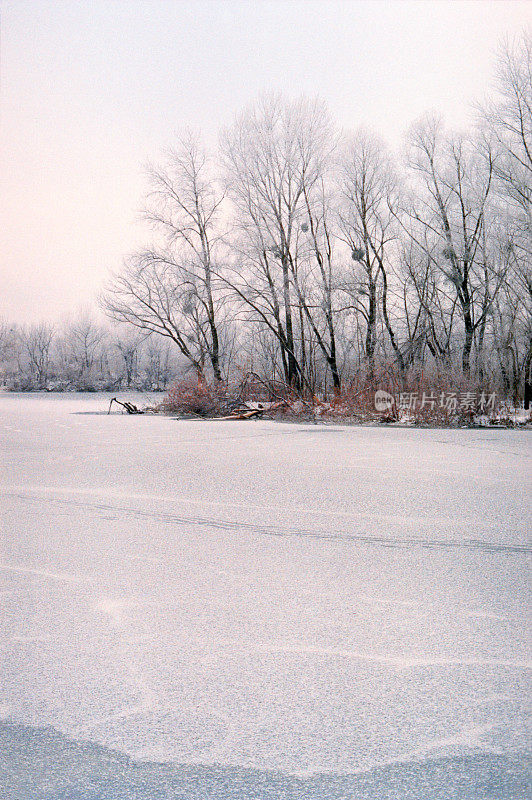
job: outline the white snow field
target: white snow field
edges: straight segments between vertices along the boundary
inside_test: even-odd
[[[246,422],[185,421],[149,416],[107,415],[108,395],[22,395],[0,394],[1,482],[3,530],[0,564],[3,630],[0,682],[0,776],[10,800],[214,799],[313,798],[394,799],[527,798],[527,701],[531,664],[527,624],[530,511],[530,433],[516,430],[439,430]]]

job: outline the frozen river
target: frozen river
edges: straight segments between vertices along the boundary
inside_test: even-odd
[[[530,433],[510,430],[436,430],[279,424],[264,421],[210,422],[97,414],[108,409],[106,396],[2,395],[0,399],[1,484],[3,529],[0,564],[2,611],[0,782],[5,781],[8,800],[234,799],[361,800],[527,798],[525,752],[528,747],[526,700],[530,687],[530,654],[527,626],[530,512]]]

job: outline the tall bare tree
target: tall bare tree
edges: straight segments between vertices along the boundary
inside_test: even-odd
[[[418,178],[416,197],[405,212],[408,222],[404,229],[443,281],[437,288],[439,295],[447,298],[449,309],[459,308],[463,327],[461,365],[464,373],[469,375],[475,333],[489,312],[506,274],[501,265],[489,259],[487,249],[483,247],[490,194],[494,175],[494,155],[488,149],[482,158],[475,142],[462,137],[446,135],[439,120],[427,118],[411,130],[411,166]]]
[[[361,315],[365,321],[366,331],[364,345],[366,358],[372,372],[377,344],[377,324],[380,305],[383,320],[391,345],[400,368],[404,370],[404,360],[390,317],[388,304],[392,249],[397,235],[393,211],[397,205],[397,183],[391,161],[382,142],[367,132],[360,131],[349,142],[342,159],[341,168],[341,204],[339,213],[340,235],[349,248],[354,268],[345,285],[345,289],[351,296],[355,312]]]
[[[228,284],[248,310],[252,320],[259,321],[268,328],[278,342],[285,378],[288,384],[300,389],[305,383],[301,346],[297,337],[297,298],[294,291],[294,282],[299,266],[301,226],[306,216],[306,199],[322,175],[331,145],[331,128],[323,104],[303,99],[287,103],[277,96],[268,96],[244,112],[222,137],[222,151],[228,186],[237,216],[237,233],[232,240],[235,256],[231,270],[226,273]]]
[[[154,230],[163,235],[161,242],[133,256],[126,265],[124,272],[114,278],[102,298],[104,308],[112,318],[129,323],[147,332],[156,333],[173,341],[201,379],[205,378],[205,369],[210,366],[215,381],[222,381],[219,323],[223,300],[216,294],[215,261],[219,235],[217,231],[218,213],[223,197],[217,190],[210,163],[205,151],[195,136],[188,134],[181,139],[176,148],[168,152],[165,167],[149,167],[151,188],[146,215]]]
[[[513,41],[505,41],[499,51],[496,74],[497,96],[480,108],[480,118],[492,147],[498,147],[499,156],[494,168],[496,190],[499,198],[499,215],[505,234],[498,237],[503,257],[508,258],[508,273],[503,292],[494,320],[500,327],[495,343],[499,354],[502,347],[507,356],[511,352],[511,365],[507,367],[506,373],[513,371],[514,380],[505,382],[515,388],[523,377],[530,390],[532,379],[532,99],[532,35],[529,29]],[[503,370],[504,356],[500,354],[500,363]]]

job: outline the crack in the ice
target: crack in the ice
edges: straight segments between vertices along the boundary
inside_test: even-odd
[[[184,526],[209,527],[218,530],[233,531],[243,531],[247,533],[280,538],[295,537],[331,541],[343,541],[385,547],[417,547],[425,549],[461,549],[502,554],[517,553],[532,554],[532,547],[524,544],[508,544],[477,539],[450,540],[440,539],[384,536],[344,533],[329,533],[325,531],[273,526],[203,517],[185,517],[158,511],[149,511],[113,505],[82,502],[68,499],[37,497],[16,493],[6,493],[24,501],[44,502],[65,506],[74,506],[108,513],[112,512],[132,517],[158,520],[164,523]]]

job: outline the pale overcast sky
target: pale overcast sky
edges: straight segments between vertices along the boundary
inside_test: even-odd
[[[427,109],[438,110],[453,127],[468,125],[472,101],[485,95],[493,78],[493,55],[502,36],[517,34],[532,21],[532,4],[526,1],[352,0],[210,0],[4,0],[1,8],[1,124],[0,315],[14,321],[52,319],[92,304],[109,270],[119,269],[123,256],[140,244],[143,230],[136,220],[145,187],[142,165],[155,159],[182,126],[199,126],[214,145],[219,127],[228,124],[239,109],[265,90],[280,90],[288,95],[317,94],[327,101],[334,119],[345,129],[364,123],[397,147],[406,128]]]

